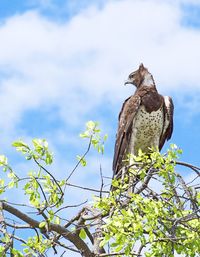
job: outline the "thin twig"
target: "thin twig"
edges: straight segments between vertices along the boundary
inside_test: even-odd
[[[117,256],[128,255],[124,252],[115,252],[113,253],[103,253],[98,255],[98,257],[106,257],[113,256]],[[135,256],[139,257],[142,256],[137,254],[137,253],[130,253],[130,256]]]
[[[103,191],[101,191],[97,189],[86,187],[81,186],[69,183],[66,183],[67,186],[71,186],[72,187],[81,189],[94,192],[101,193],[99,192],[105,193],[109,193],[109,191],[101,190]]]
[[[102,194],[104,183],[102,170],[101,163],[100,165],[100,175],[101,181],[100,194],[100,200],[102,198]]]
[[[87,150],[86,151],[82,156],[73,169],[70,173],[68,177],[66,179],[66,183],[68,181],[75,171],[85,157],[90,150],[91,145],[93,136],[91,136],[90,139]]]
[[[195,166],[191,164],[184,162],[176,161],[176,164],[184,166],[190,168],[196,172],[199,177],[200,175],[200,171],[199,173],[200,167]]]
[[[81,206],[86,203],[87,203],[88,200],[85,201],[79,204],[73,205],[68,205],[61,208],[54,212],[54,216],[55,215],[59,212],[64,209],[71,208],[76,208]]]
[[[63,192],[61,187],[53,175],[43,166],[38,162],[36,158],[34,158],[34,160],[38,166],[46,172],[53,180],[59,189],[61,194],[61,196],[58,201],[59,202],[60,202],[64,194],[64,192]],[[57,204],[56,202],[55,206]]]

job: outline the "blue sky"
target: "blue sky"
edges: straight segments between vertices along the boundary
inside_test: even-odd
[[[84,152],[87,145],[77,137],[84,128],[86,121],[91,120],[99,121],[104,132],[109,135],[105,150],[105,155],[101,158],[93,152],[88,156],[88,168],[80,169],[72,180],[76,183],[89,185],[97,187],[99,182],[99,166],[101,162],[104,175],[112,176],[111,166],[118,114],[124,100],[135,91],[133,87],[124,87],[123,82],[131,71],[136,69],[142,61],[153,75],[159,92],[164,95],[169,95],[173,98],[175,106],[174,131],[171,143],[175,143],[182,148],[184,152],[182,160],[198,165],[200,160],[199,148],[200,144],[200,74],[199,70],[200,62],[200,6],[199,1],[191,0],[176,0],[172,1],[142,0],[75,1],[31,0],[0,0],[0,107],[0,140],[1,154],[6,153],[10,158],[13,164],[21,173],[26,172],[26,165],[10,146],[12,141],[21,138],[29,141],[35,137],[47,138],[55,154],[54,172],[61,177],[65,173],[69,172],[76,162],[75,156]],[[80,201],[88,196],[85,192],[80,200],[78,193],[73,192],[72,200]],[[189,176],[187,170],[185,175]]]

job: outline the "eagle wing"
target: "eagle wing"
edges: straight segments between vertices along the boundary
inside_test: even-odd
[[[165,142],[165,141],[170,139],[173,131],[173,119],[174,107],[172,99],[168,96],[164,96],[164,106],[163,104],[164,118],[163,131],[161,136],[160,139],[159,146],[159,150],[161,150]]]
[[[118,129],[116,137],[115,149],[114,151],[113,168],[114,174],[115,176],[121,167],[121,164],[123,160],[125,154],[129,143],[132,131],[132,126],[133,120],[137,112],[141,102],[141,99],[139,95],[134,95],[125,100],[123,104],[122,108],[119,115]]]

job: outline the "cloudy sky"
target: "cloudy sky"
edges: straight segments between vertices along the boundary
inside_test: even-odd
[[[11,157],[11,161],[22,173],[26,168],[22,158],[14,154],[14,150],[10,146],[12,141],[20,138],[26,140],[37,137],[46,138],[55,154],[55,164],[54,168],[59,175],[67,174],[76,162],[75,156],[84,152],[87,145],[79,139],[78,135],[84,128],[86,121],[91,120],[99,121],[104,132],[109,135],[105,150],[105,156],[101,158],[93,153],[88,157],[88,168],[79,170],[73,180],[79,184],[98,185],[100,162],[104,175],[112,176],[111,166],[118,114],[124,100],[135,91],[131,85],[124,88],[123,84],[129,73],[137,68],[142,61],[153,75],[159,92],[164,95],[169,95],[173,98],[175,107],[174,132],[171,142],[175,143],[185,151],[181,159],[199,165],[200,129],[200,4],[198,0],[105,0],[0,0],[0,140],[1,154],[5,153]]]

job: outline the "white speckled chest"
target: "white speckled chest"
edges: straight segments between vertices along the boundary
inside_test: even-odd
[[[137,155],[139,149],[140,149],[144,152],[148,152],[149,148],[150,147],[154,147],[154,148],[159,146],[159,140],[163,130],[163,126],[164,116],[163,109],[162,107],[156,111],[149,113],[146,111],[144,106],[140,106],[136,116],[135,117],[133,121],[133,125],[131,139],[128,152]]]

